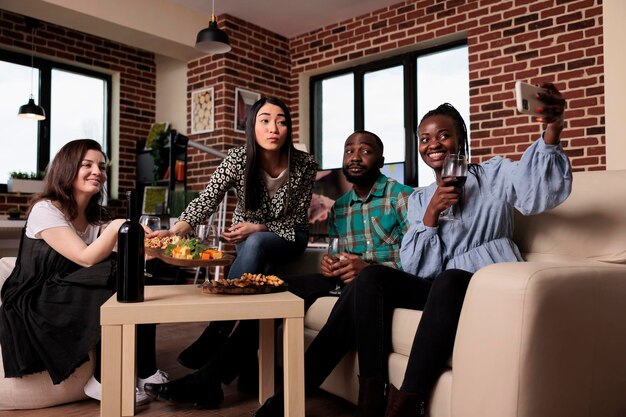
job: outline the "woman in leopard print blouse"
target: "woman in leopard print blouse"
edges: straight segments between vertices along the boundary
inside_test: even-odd
[[[308,237],[307,211],[310,204],[313,184],[318,166],[312,156],[293,148],[291,116],[287,107],[281,100],[273,98],[262,98],[251,107],[247,120],[246,135],[246,145],[230,149],[227,156],[213,173],[204,191],[188,205],[170,231],[158,233],[182,235],[192,232],[197,225],[206,221],[214,212],[228,190],[234,188],[238,198],[232,221],[232,226],[222,233],[222,239],[237,246],[237,256],[228,274],[228,278],[238,278],[244,273],[268,273],[272,265],[297,256],[306,248]]]
[[[204,222],[214,212],[228,189],[234,188],[238,197],[231,227],[221,235],[228,242],[236,245],[237,256],[228,274],[228,278],[238,278],[244,273],[270,273],[272,265],[292,259],[304,251],[308,241],[308,228],[307,211],[310,205],[317,165],[312,156],[294,149],[292,141],[292,125],[289,110],[283,102],[274,98],[262,98],[253,105],[248,114],[246,126],[246,145],[229,150],[228,154],[212,175],[205,190],[189,204],[170,231],[163,231],[148,235],[170,234],[183,235],[191,232],[197,224]],[[231,335],[235,322],[212,322],[197,340],[180,354],[178,360],[186,367],[199,370],[180,379],[163,384],[148,384],[145,391],[153,397],[180,402],[196,401],[201,407],[214,408],[223,402],[222,381],[229,383],[244,369],[257,369],[258,325],[257,321],[242,321]],[[224,361],[225,357],[238,358]]]

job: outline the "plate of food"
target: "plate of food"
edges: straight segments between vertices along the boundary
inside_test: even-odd
[[[144,245],[146,255],[157,257],[169,264],[177,266],[193,267],[202,266],[223,266],[230,265],[234,259],[234,256],[224,253],[216,248],[209,247],[200,243],[198,239],[184,239],[177,236],[171,237],[157,237],[149,239],[145,239]]]
[[[203,293],[218,294],[260,294],[287,291],[287,285],[283,280],[274,275],[269,275],[245,273],[238,279],[222,279],[218,281],[207,281],[202,286]]]

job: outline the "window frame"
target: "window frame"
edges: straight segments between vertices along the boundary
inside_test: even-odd
[[[323,80],[352,73],[354,77],[354,130],[364,130],[364,77],[366,73],[402,65],[404,70],[404,112],[405,140],[405,184],[414,187],[418,185],[418,148],[416,131],[418,126],[417,113],[417,77],[416,66],[417,60],[420,56],[468,45],[467,40],[463,39],[434,47],[426,48],[401,54],[315,75],[309,79],[310,121],[310,139],[311,149],[321,165],[322,141],[319,137],[321,133],[321,103],[318,99]]]
[[[33,83],[33,89],[39,87],[39,105],[43,107],[46,112],[46,120],[37,121],[37,172],[43,172],[51,160],[50,149],[50,123],[53,116],[51,109],[52,70],[55,69],[100,79],[106,82],[106,112],[104,146],[104,152],[108,159],[111,160],[112,142],[111,134],[112,114],[112,75],[89,69],[34,56],[33,61],[33,66],[40,71],[40,78],[38,83]],[[2,53],[2,61],[31,67],[31,55],[0,49]]]

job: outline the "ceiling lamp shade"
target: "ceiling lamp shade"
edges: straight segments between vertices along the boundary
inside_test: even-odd
[[[229,52],[231,48],[228,35],[223,31],[218,28],[214,10],[214,0],[212,3],[213,8],[208,28],[201,30],[197,35],[195,48],[205,52],[211,55]]]
[[[36,104],[34,100],[33,91],[34,54],[34,36],[35,30],[39,25],[39,20],[27,17],[25,19],[26,24],[31,30],[31,86],[30,97],[27,104],[21,105],[18,111],[18,116],[24,118],[32,119],[40,121],[46,118],[44,109]]]
[[[32,119],[40,121],[46,118],[44,109],[36,104],[35,104],[33,96],[31,94],[30,98],[27,104],[20,106],[18,113],[19,117]]]

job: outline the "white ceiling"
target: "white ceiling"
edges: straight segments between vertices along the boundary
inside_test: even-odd
[[[228,14],[267,29],[272,32],[291,38],[328,25],[384,8],[391,5],[400,3],[404,0],[260,0],[215,0],[215,15]],[[211,14],[212,6],[211,0],[170,0],[187,8],[205,13]]]
[[[197,32],[208,26],[212,8],[210,0],[0,0],[0,8],[150,51],[157,54],[186,62],[205,55],[194,47]],[[369,13],[404,1],[400,0],[215,0],[215,15],[227,14],[281,35],[289,39],[332,24]]]

